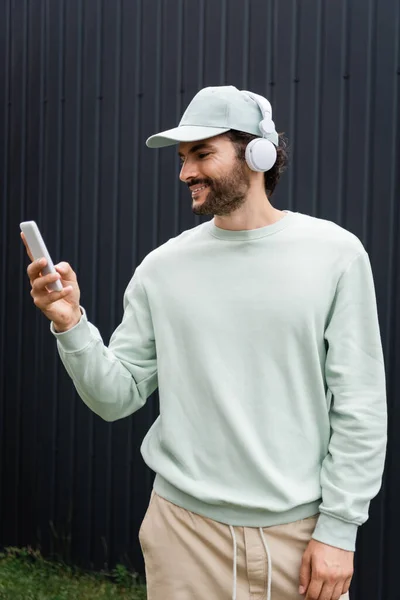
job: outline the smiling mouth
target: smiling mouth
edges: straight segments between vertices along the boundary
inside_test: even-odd
[[[210,186],[207,185],[203,185],[195,188],[191,190],[192,198],[195,198],[200,195],[200,193]]]

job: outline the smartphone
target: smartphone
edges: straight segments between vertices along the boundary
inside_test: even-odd
[[[20,228],[24,235],[32,255],[35,260],[45,257],[47,264],[42,270],[42,274],[45,275],[57,272],[54,266],[53,262],[47,249],[39,229],[35,221],[28,221],[20,223]],[[58,280],[46,286],[53,291],[62,291],[63,287],[60,280]]]

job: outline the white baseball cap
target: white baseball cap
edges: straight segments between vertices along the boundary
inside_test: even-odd
[[[245,92],[239,90],[233,86],[205,87],[197,93],[187,108],[178,126],[151,136],[146,140],[146,145],[151,148],[161,148],[183,142],[191,142],[205,139],[225,133],[232,129],[262,137],[260,130],[260,122],[263,118],[259,105]],[[272,131],[266,137],[275,144],[278,145],[278,135],[276,131]]]

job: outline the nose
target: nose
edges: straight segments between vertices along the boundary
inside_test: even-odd
[[[187,183],[189,180],[194,179],[199,176],[198,175],[198,170],[196,164],[196,162],[191,160],[188,158],[183,162],[180,173],[179,177],[182,182]]]

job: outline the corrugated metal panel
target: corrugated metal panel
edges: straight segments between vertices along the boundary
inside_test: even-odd
[[[147,504],[152,478],[139,453],[140,442],[159,411],[156,396],[134,417],[109,425],[92,414],[79,399],[58,360],[47,323],[33,308],[25,275],[26,261],[18,236],[20,220],[36,218],[56,260],[66,259],[76,268],[82,289],[82,302],[107,341],[122,315],[122,294],[136,265],[155,247],[200,220],[192,214],[187,193],[179,183],[176,150],[150,151],[143,145],[148,134],[173,125],[198,89],[207,85],[232,84],[264,94],[272,101],[278,126],[288,134],[292,149],[292,166],[278,187],[275,204],[333,220],[359,235],[369,251],[374,272],[388,375],[390,422],[389,450],[384,489],[371,506],[371,520],[360,531],[353,599],[398,600],[396,569],[397,542],[400,531],[398,474],[400,449],[395,433],[400,423],[400,407],[396,399],[400,383],[399,254],[399,139],[400,5],[396,0],[301,0],[60,0],[0,1],[0,184],[1,188],[0,389],[1,443],[0,544],[41,544],[45,553],[56,552],[83,565],[103,566],[125,557],[133,567],[143,568],[136,535]]]

